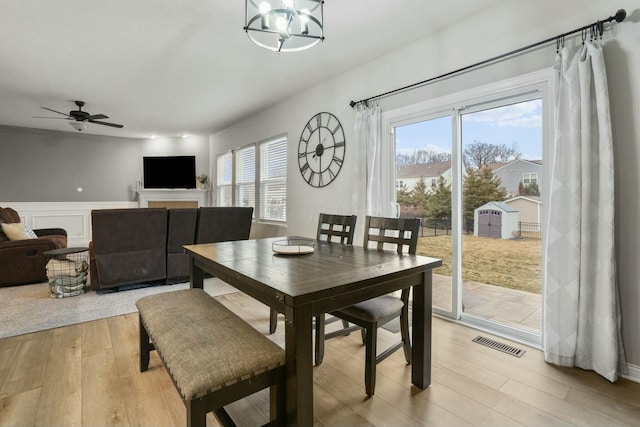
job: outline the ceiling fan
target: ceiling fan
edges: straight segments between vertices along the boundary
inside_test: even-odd
[[[59,119],[63,119],[70,120],[70,124],[75,130],[81,131],[87,127],[87,123],[93,123],[118,128],[123,128],[124,125],[98,121],[104,119],[108,119],[108,116],[101,114],[92,115],[82,110],[82,108],[86,103],[82,101],[75,101],[75,104],[78,108],[78,110],[71,110],[68,114],[45,107],[40,107],[47,110],[67,117],[34,117],[36,118]]]

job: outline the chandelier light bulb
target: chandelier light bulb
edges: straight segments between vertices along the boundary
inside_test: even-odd
[[[287,8],[292,9],[294,5],[294,0],[283,0],[283,4],[285,8]]]
[[[277,26],[279,33],[280,31],[280,37],[284,39],[288,39],[290,37],[289,33],[288,24],[288,20],[283,16],[279,16],[276,20],[276,28]]]
[[[310,11],[307,9],[301,9],[299,12],[299,17],[301,24],[301,34],[305,35],[309,35],[309,30],[308,26]]]
[[[268,2],[264,1],[260,3],[259,8],[260,13],[264,15],[264,14],[268,13],[271,9],[271,5]]]
[[[271,8],[270,4],[267,2],[262,2],[259,6],[259,10],[262,15],[261,20],[261,28],[264,30],[269,30],[270,26],[270,18],[268,15],[269,11],[270,13]]]

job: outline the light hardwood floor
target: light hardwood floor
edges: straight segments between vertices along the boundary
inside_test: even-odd
[[[365,399],[363,376],[364,349],[357,334],[327,341],[325,363],[314,369],[315,425],[320,426],[635,426],[640,425],[640,384],[625,380],[612,384],[592,372],[554,367],[545,363],[539,351],[528,348],[521,359],[471,342],[475,336],[482,335],[504,342],[510,342],[449,322],[434,318],[432,385],[424,392],[410,386],[410,367],[404,363],[402,351],[378,365],[376,393],[372,399]],[[138,373],[138,314],[131,314],[0,340],[0,426],[185,426],[185,409],[157,355],[153,353],[149,372]],[[240,292],[217,298],[261,331],[268,331],[269,310]],[[268,394],[263,392],[232,405],[230,411],[241,425],[259,425],[267,421]],[[282,345],[284,341],[282,319],[272,339]],[[211,413],[208,420],[208,426],[219,426]],[[391,334],[381,330],[381,341],[389,340]]]

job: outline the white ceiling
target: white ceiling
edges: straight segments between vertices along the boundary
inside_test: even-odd
[[[244,23],[244,3],[239,0],[68,0],[54,1],[32,0],[0,0],[0,125],[5,125],[76,132],[65,120],[39,119],[33,116],[57,116],[39,107],[44,106],[65,113],[76,109],[73,100],[86,101],[85,112],[110,116],[103,121],[124,124],[123,130],[91,124],[83,133],[144,138],[154,135],[210,134],[294,94],[475,14],[504,0],[455,0],[437,1],[415,0],[325,0],[325,41],[312,49],[297,53],[277,54],[260,48],[251,43],[242,28]]]

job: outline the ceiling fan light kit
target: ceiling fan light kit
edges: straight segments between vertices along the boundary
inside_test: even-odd
[[[244,29],[251,41],[262,48],[277,52],[292,52],[304,50],[312,47],[324,40],[323,29],[323,0],[245,0],[245,24]]]
[[[81,131],[87,128],[88,126],[86,122],[82,121],[70,121],[69,123],[71,126],[72,127],[78,131]]]

